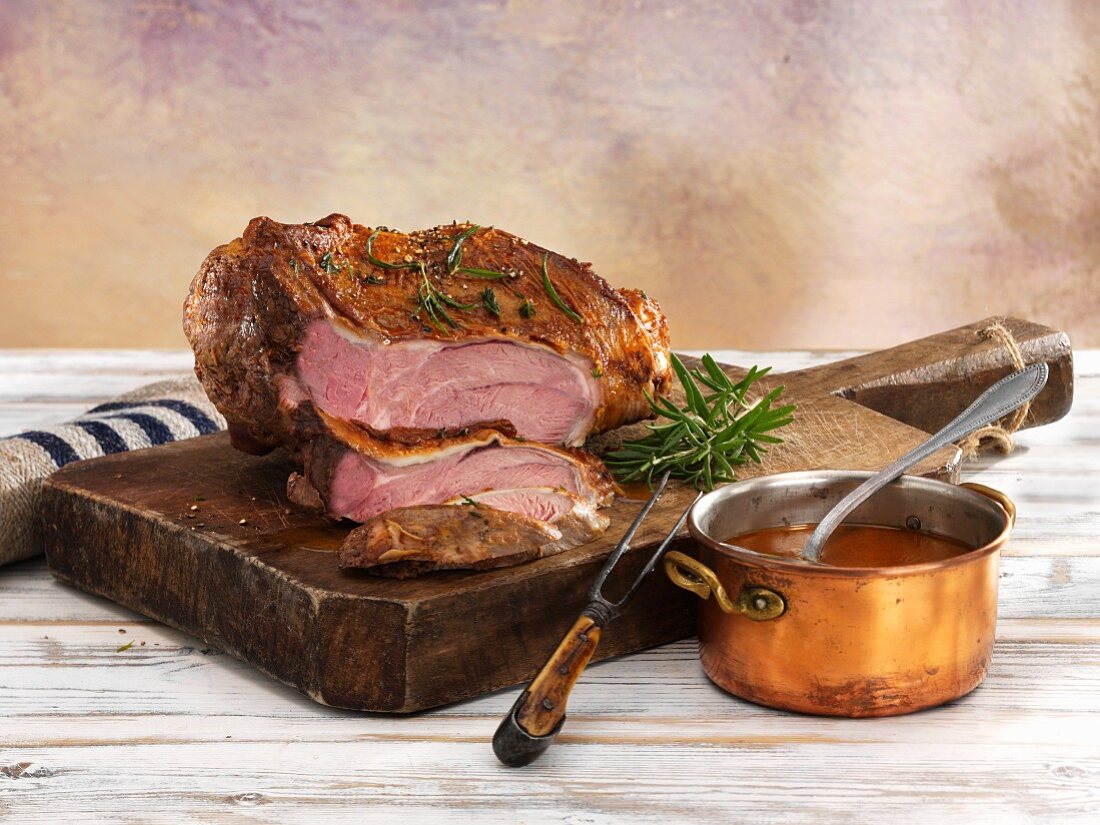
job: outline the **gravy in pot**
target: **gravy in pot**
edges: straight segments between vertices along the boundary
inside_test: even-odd
[[[828,540],[820,559],[821,563],[837,567],[887,567],[911,565],[943,560],[969,552],[975,548],[951,538],[912,530],[872,525],[841,525]],[[816,524],[769,528],[727,538],[723,543],[778,557],[794,558],[798,557]]]

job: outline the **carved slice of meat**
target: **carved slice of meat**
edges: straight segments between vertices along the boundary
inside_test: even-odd
[[[332,429],[314,438],[302,451],[305,477],[320,495],[330,516],[364,522],[388,510],[417,505],[442,504],[458,499],[493,493],[492,505],[549,522],[571,507],[572,497],[595,509],[613,498],[613,485],[602,463],[589,453],[508,438],[493,430],[483,430],[460,437],[424,440],[412,446],[379,441],[347,425],[334,424]],[[567,508],[561,494],[571,497]]]
[[[570,508],[561,514],[559,524],[484,505],[480,500],[468,499],[464,504],[406,507],[388,511],[370,519],[347,536],[340,550],[340,566],[364,568],[375,574],[398,578],[412,577],[429,571],[455,569],[487,569],[512,565],[560,552],[586,542],[606,528],[607,520],[578,499],[569,503],[581,512],[575,516]],[[560,502],[549,506],[559,507],[564,505]]]

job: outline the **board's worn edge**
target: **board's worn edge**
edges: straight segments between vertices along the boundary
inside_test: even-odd
[[[995,322],[1002,322],[1015,337],[1026,363],[1045,362],[1050,370],[1047,385],[1030,406],[1029,414],[1021,428],[1054,423],[1069,414],[1074,400],[1074,357],[1071,340],[1066,332],[1023,319],[991,317],[987,319],[883,350],[823,364],[785,374],[813,380],[831,395],[849,400],[894,419],[929,432],[937,431],[954,416],[954,409],[942,410],[936,387],[939,382],[956,389],[960,386],[960,375],[964,375],[969,397],[960,401],[959,411],[988,387],[1014,369],[1012,356],[1004,346],[991,337],[983,336],[973,347],[936,364],[922,364],[906,369],[881,369],[882,375],[844,375],[848,371],[859,371],[860,366],[930,342],[942,343],[951,338],[976,334]]]
[[[55,578],[80,590],[108,599],[212,645],[320,703],[364,711],[402,712],[406,704],[406,657],[401,655],[388,680],[364,683],[358,697],[342,697],[343,701],[331,701],[323,681],[331,661],[356,662],[381,644],[369,632],[356,634],[350,639],[326,638],[325,605],[342,596],[313,588],[235,548],[219,544],[166,518],[153,516],[55,478],[43,485],[39,512],[48,569]],[[359,620],[363,610],[376,612],[376,620],[407,628],[407,609],[399,602],[356,599]],[[288,639],[285,633],[262,634],[257,627],[267,613],[297,618],[289,640],[303,655],[279,655]],[[204,583],[239,581],[241,599],[212,603],[188,595],[202,592]],[[112,557],[117,562],[119,546],[161,564],[128,564],[117,581],[110,581]],[[175,597],[179,615],[193,618],[181,620],[154,606],[156,596]],[[138,574],[159,569],[162,578],[138,581]],[[293,603],[289,613],[277,609],[280,598]],[[358,656],[345,657],[349,644]],[[236,613],[236,621],[227,621],[223,616]],[[377,625],[369,621],[360,623],[368,629]]]
[[[434,706],[463,700],[471,695],[468,685],[477,684],[476,694],[485,693],[521,684],[533,678],[588,601],[588,589],[607,557],[602,555],[556,570],[555,574],[526,579],[506,591],[490,591],[491,600],[472,607],[461,593],[438,597],[416,606],[417,622],[409,637],[409,683],[432,697],[445,697]],[[634,598],[606,630],[591,660],[597,662],[688,638],[696,633],[697,596],[673,585],[659,569],[649,575]],[[446,623],[448,617],[459,613],[475,627],[494,613],[511,610],[515,619],[488,644],[479,646],[476,660],[472,650],[441,650],[431,629]],[[603,591],[614,599],[636,577],[652,553],[652,547],[624,554]],[[689,550],[695,542],[687,534],[671,542],[670,549]],[[454,682],[453,673],[461,673],[466,690],[454,690],[438,681]],[[418,693],[409,695],[410,706],[421,709],[430,707]],[[548,616],[543,606],[548,603],[566,605],[553,616]],[[554,623],[547,641],[547,621]]]
[[[307,693],[314,701],[327,706],[353,710],[402,714],[445,704],[441,702],[416,707],[409,702],[409,630],[414,607],[395,602],[373,602],[365,598],[326,590],[316,590],[319,595],[314,645],[317,653],[316,689]],[[369,678],[374,672],[371,662],[384,661],[390,665],[379,669],[390,674],[386,703],[365,706],[362,697],[378,689]],[[376,614],[376,622],[364,615],[364,609]],[[382,621],[388,625],[388,630],[381,628]],[[387,639],[400,642],[382,644]]]

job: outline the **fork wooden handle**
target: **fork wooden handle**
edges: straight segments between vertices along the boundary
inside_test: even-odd
[[[515,767],[529,764],[548,748],[564,723],[566,706],[572,689],[594,653],[599,641],[602,629],[591,616],[582,613],[499,726],[493,740],[494,752],[504,764]]]

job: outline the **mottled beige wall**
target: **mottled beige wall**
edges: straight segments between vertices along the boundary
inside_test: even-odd
[[[1081,0],[894,2],[700,2],[318,2],[179,0],[52,2],[0,1],[0,345],[181,346],[179,307],[191,276],[208,249],[236,235],[254,214],[299,221],[342,210],[360,222],[413,228],[461,218],[496,224],[587,261],[614,283],[643,287],[663,303],[680,347],[865,347],[885,344],[999,312],[1021,313],[1069,329],[1079,345],[1100,343],[1100,3]]]

